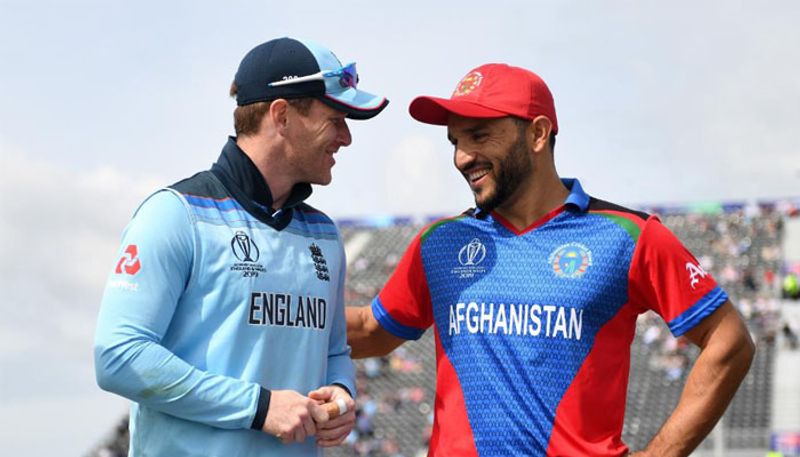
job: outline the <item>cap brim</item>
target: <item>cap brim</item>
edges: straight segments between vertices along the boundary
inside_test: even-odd
[[[369,119],[377,115],[388,105],[389,101],[385,98],[352,88],[349,88],[345,90],[337,93],[327,93],[323,96],[319,97],[319,100],[331,107],[346,113],[348,118],[359,120],[364,120]]]
[[[421,96],[414,99],[409,106],[409,112],[412,117],[417,120],[424,123],[436,125],[447,125],[449,116],[453,114],[465,117],[474,118],[496,118],[508,116],[510,114],[504,112],[485,107],[472,102],[448,99],[426,96]]]

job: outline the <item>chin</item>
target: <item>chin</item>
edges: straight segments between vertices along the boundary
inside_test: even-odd
[[[329,185],[332,181],[332,176],[329,176],[317,179],[311,181],[311,184],[314,184],[324,186]]]

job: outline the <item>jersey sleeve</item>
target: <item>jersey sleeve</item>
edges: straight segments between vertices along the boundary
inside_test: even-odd
[[[351,349],[347,342],[344,293],[345,289],[346,264],[345,253],[342,245],[341,252],[342,265],[339,272],[337,285],[338,287],[329,344],[327,385],[340,384],[346,387],[354,399],[356,395],[355,370],[350,354]]]
[[[651,216],[646,222],[639,238],[632,260],[629,274],[631,303],[643,310],[651,309],[663,318],[675,336],[680,336],[698,324],[728,300],[728,296],[711,275],[704,271],[697,260],[672,232],[668,229],[655,217]]]
[[[156,193],[144,202],[124,231],[120,253],[107,282],[97,323],[94,352],[97,381],[101,388],[170,415],[216,427],[231,429],[250,428],[258,408],[262,389],[255,383],[203,371],[182,360],[161,344],[186,285],[190,281],[195,251],[195,234],[190,214],[180,198],[170,191],[164,190]]]
[[[431,300],[422,258],[422,237],[424,230],[414,238],[401,259],[396,269],[382,290],[372,303],[373,314],[383,328],[399,338],[408,339],[418,339],[433,322]]]

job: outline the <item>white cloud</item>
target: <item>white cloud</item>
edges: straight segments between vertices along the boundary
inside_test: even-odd
[[[59,423],[58,443],[52,442],[44,446],[52,449],[75,446],[76,438],[82,440],[83,452],[92,434],[98,439],[107,433],[124,411],[96,387],[93,374],[92,345],[96,317],[105,279],[115,260],[120,233],[139,201],[159,185],[155,178],[131,176],[107,166],[89,170],[71,170],[28,155],[0,142],[0,212],[0,289],[5,292],[0,308],[4,317],[0,324],[0,385],[4,398],[0,411],[0,417],[15,417],[20,403],[37,402],[44,396],[48,397],[46,417]],[[13,421],[2,426],[6,433],[0,441],[11,443],[5,438],[14,435],[14,444],[27,437],[20,429],[34,428],[33,422]],[[68,398],[92,398],[83,407],[83,413],[92,418],[91,429],[81,420],[75,420],[76,402]]]

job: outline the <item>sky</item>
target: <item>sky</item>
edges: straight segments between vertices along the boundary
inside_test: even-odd
[[[534,70],[547,81],[555,98],[559,127],[555,162],[561,175],[578,177],[589,194],[627,206],[769,199],[800,196],[800,161],[797,154],[800,119],[800,3],[793,1],[508,1],[476,2],[272,1],[44,1],[0,0],[0,289],[5,293],[0,305],[0,443],[1,455],[81,455],[107,434],[127,409],[127,401],[98,390],[93,379],[92,340],[103,284],[116,258],[120,234],[140,200],[151,192],[211,166],[232,129],[233,100],[226,95],[239,61],[255,45],[278,36],[302,37],[326,44],[344,61],[357,61],[362,89],[389,97],[391,105],[375,120],[350,122],[354,143],[338,152],[332,185],[316,189],[309,202],[336,218],[454,214],[473,204],[467,186],[452,166],[452,151],[443,128],[416,123],[407,114],[408,103],[417,95],[448,96],[467,71],[486,62],[503,62]]]

